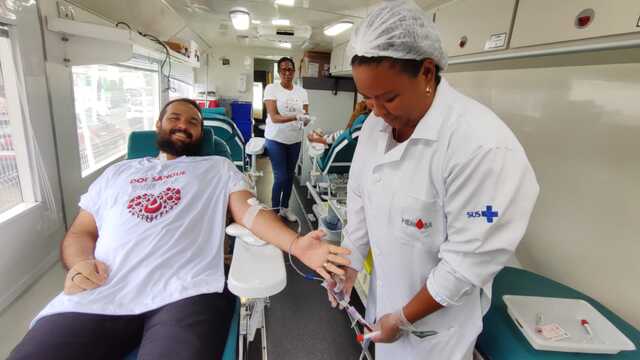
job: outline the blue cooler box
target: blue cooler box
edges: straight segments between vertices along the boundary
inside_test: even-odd
[[[252,136],[253,128],[252,107],[252,103],[243,101],[235,101],[231,103],[231,115],[232,119],[236,124],[243,136],[246,143]]]

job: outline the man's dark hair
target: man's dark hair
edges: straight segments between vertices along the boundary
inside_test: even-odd
[[[288,57],[282,57],[277,61],[278,71],[278,72],[280,71],[280,67],[282,63],[286,62],[290,62],[295,72],[295,65],[294,60]]]
[[[178,98],[169,101],[164,105],[160,112],[158,121],[161,122],[164,117],[165,117],[168,107],[172,104],[178,102],[183,102],[189,104],[195,108],[198,112],[200,114],[201,124],[201,129],[203,129],[204,123],[202,120],[201,108],[199,106],[196,101],[193,100],[188,98]]]
[[[426,59],[417,60],[411,59],[401,59],[383,56],[375,57],[369,57],[356,55],[351,58],[351,66],[358,65],[379,65],[385,62],[398,69],[403,73],[408,75],[413,78],[415,78],[420,74],[423,64]],[[435,78],[436,84],[439,84],[441,78],[440,74],[441,70],[439,65],[435,64]]]

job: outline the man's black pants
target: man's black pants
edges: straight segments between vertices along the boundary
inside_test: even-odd
[[[178,301],[139,315],[102,315],[79,313],[64,313],[51,315],[38,320],[9,356],[9,360],[36,359],[66,360],[83,359],[98,359],[121,360],[139,346],[139,359],[221,359],[233,314],[235,301],[232,295],[226,292],[198,295]]]

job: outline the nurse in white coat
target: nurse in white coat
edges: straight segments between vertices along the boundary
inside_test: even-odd
[[[374,321],[381,334],[372,339],[376,344],[376,358],[380,360],[430,359],[435,360],[471,359],[476,339],[482,329],[482,317],[490,303],[492,279],[509,260],[525,232],[539,189],[533,170],[521,145],[507,126],[489,109],[455,90],[439,75],[448,63],[434,26],[414,4],[393,2],[384,4],[372,12],[354,31],[351,39],[353,76],[359,92],[364,96],[373,112],[365,123],[352,163],[348,186],[348,219],[343,246],[352,250],[351,260],[353,268],[347,268],[345,291],[350,294],[357,272],[361,270],[368,251],[372,251],[374,262],[367,307],[367,318]],[[421,339],[408,333],[405,329],[436,330],[438,335]]]

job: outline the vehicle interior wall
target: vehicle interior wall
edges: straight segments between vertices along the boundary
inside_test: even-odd
[[[215,91],[217,97],[233,98],[243,101],[252,101],[253,97],[253,92],[252,87],[253,81],[254,59],[267,57],[277,59],[283,56],[288,56],[293,58],[297,65],[303,54],[301,50],[293,50],[270,48],[239,46],[222,46],[213,48],[208,55],[208,60],[205,60],[205,64],[196,70],[196,83],[206,83],[208,80],[208,89]],[[246,76],[246,85],[243,92],[239,85],[241,76]],[[223,65],[223,59],[228,59],[229,65]]]
[[[637,156],[640,151],[640,104],[637,97],[640,92],[640,54],[635,50],[611,54],[586,54],[566,56],[560,62],[571,66],[558,66],[558,58],[517,61],[503,61],[497,69],[486,69],[485,65],[451,67],[444,76],[456,88],[494,110],[515,133],[523,145],[535,170],[541,189],[540,195],[526,235],[517,251],[518,258],[525,268],[576,288],[603,303],[635,326],[640,328],[640,289],[637,285],[640,263],[637,258],[640,253],[640,224],[637,220],[640,177]],[[602,64],[585,64],[583,59],[591,57],[603,60]],[[616,59],[626,59],[634,63],[616,64]]]

